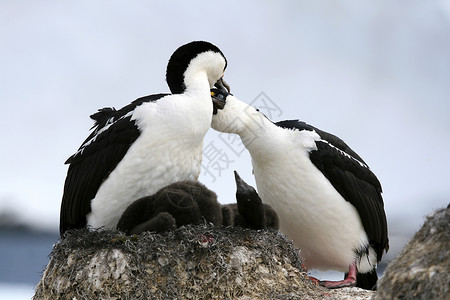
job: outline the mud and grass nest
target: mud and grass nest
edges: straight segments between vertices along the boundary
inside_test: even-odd
[[[68,232],[65,238],[58,242],[52,250],[50,260],[36,288],[34,299],[305,299],[325,295],[325,290],[313,284],[305,275],[299,253],[294,247],[291,241],[275,230],[251,230],[238,227],[215,227],[210,225],[183,226],[174,231],[158,234],[146,232],[138,236],[128,236],[116,231],[94,231],[80,230]]]

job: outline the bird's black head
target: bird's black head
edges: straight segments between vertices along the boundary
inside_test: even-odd
[[[180,47],[174,52],[170,58],[167,66],[166,75],[166,80],[172,93],[177,94],[183,93],[186,88],[185,81],[185,73],[189,66],[192,60],[202,53],[210,52],[217,53],[222,57],[225,62],[223,70],[219,70],[223,73],[227,66],[227,62],[225,57],[221,51],[218,47],[208,42],[204,41],[194,41]]]

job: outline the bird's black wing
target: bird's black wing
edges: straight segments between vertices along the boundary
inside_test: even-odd
[[[65,182],[60,214],[60,234],[62,235],[66,230],[79,228],[83,228],[87,224],[86,216],[91,210],[90,202],[95,196],[101,184],[115,168],[125,155],[132,144],[139,136],[140,132],[135,122],[131,120],[132,113],[136,107],[146,102],[156,101],[168,94],[156,94],[137,99],[128,105],[119,110],[112,108],[107,108],[101,109],[90,117],[96,122],[93,131],[83,143],[77,152],[66,161],[66,164],[70,164]]]
[[[285,128],[314,131],[320,136],[321,140],[316,141],[317,150],[310,151],[310,158],[314,165],[321,171],[334,187],[341,195],[345,199],[353,205],[359,213],[362,224],[367,234],[370,243],[377,253],[377,259],[380,260],[385,249],[388,250],[388,241],[387,224],[383,200],[381,194],[382,190],[381,185],[374,173],[369,168],[367,164],[343,141],[339,138],[333,135],[298,120],[290,120],[274,123],[278,126]]]

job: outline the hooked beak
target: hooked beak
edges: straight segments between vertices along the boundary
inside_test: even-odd
[[[222,93],[218,92],[220,90],[216,89],[212,89],[210,93],[211,93],[211,96],[213,104],[213,113],[214,115],[217,114],[218,109],[223,109],[225,106],[226,98]]]
[[[230,93],[231,89],[230,91],[230,87],[224,80],[222,76],[214,85],[215,87],[228,93]]]
[[[223,109],[225,106],[226,98],[229,94],[230,88],[228,84],[224,81],[222,76],[214,85],[215,88],[211,89],[211,96],[213,104],[213,115],[217,114],[218,109]]]
[[[211,98],[213,102],[214,108],[215,110],[224,108],[225,106],[225,102],[226,96],[219,91],[220,90],[212,89],[211,92]]]

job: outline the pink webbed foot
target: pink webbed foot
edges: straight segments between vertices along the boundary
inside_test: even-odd
[[[319,283],[320,285],[329,289],[333,289],[345,287],[352,287],[356,286],[357,280],[356,282],[357,273],[357,269],[355,264],[351,264],[353,265],[350,265],[349,270],[347,277],[343,280],[339,281],[320,281]]]
[[[310,276],[307,277],[316,285],[320,285],[320,282],[322,282],[318,279],[314,277]]]

